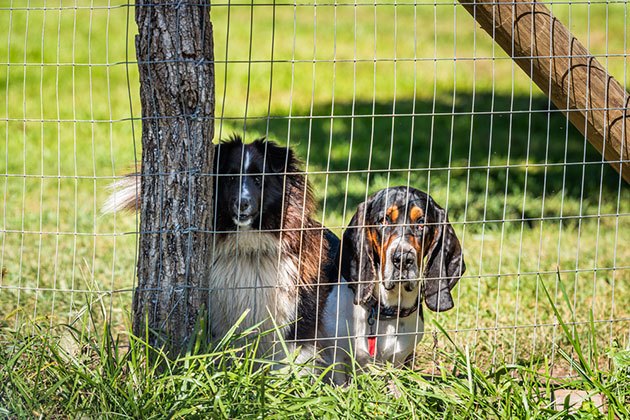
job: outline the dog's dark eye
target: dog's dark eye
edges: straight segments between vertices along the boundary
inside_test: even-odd
[[[255,184],[259,186],[260,186],[262,181],[262,177],[260,176],[255,176],[254,179]]]
[[[235,181],[236,181],[238,177],[236,176],[228,176],[228,181],[234,182]]]
[[[421,233],[422,232],[424,228],[424,224],[425,220],[424,218],[421,218],[417,220],[417,224],[415,227],[415,229],[417,233]]]

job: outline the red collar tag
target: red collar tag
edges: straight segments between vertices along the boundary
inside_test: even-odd
[[[367,336],[368,346],[368,350],[370,357],[374,357],[376,353],[376,336],[369,336],[368,338]]]

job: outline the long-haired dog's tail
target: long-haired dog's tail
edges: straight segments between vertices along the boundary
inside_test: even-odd
[[[140,201],[141,179],[139,173],[133,173],[127,175],[123,178],[109,185],[108,189],[112,191],[102,207],[101,211],[103,214],[119,212],[120,211],[137,211],[140,207]]]

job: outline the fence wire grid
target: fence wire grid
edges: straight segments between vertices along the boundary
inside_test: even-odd
[[[215,50],[216,113],[215,139],[237,132],[250,140],[263,136],[294,149],[315,192],[318,220],[340,237],[360,202],[382,188],[406,184],[429,193],[446,211],[463,248],[468,269],[453,291],[454,309],[444,313],[425,313],[425,336],[416,349],[417,365],[428,369],[437,362],[436,348],[451,348],[429,319],[436,319],[459,346],[470,346],[472,357],[481,364],[548,358],[560,373],[569,371],[556,354],[563,344],[558,323],[542,287],[544,282],[562,313],[580,329],[588,330],[591,313],[597,342],[606,347],[630,345],[630,190],[624,181],[552,103],[457,2],[376,1],[372,2],[247,2],[239,0],[212,4]],[[106,187],[139,164],[141,121],[133,3],[115,0],[1,1],[0,6],[0,81],[5,91],[0,107],[4,146],[0,150],[2,170],[0,324],[16,328],[31,320],[46,323],[75,322],[95,304],[104,309],[100,314],[118,333],[129,329],[131,300],[136,281],[138,218],[128,214],[101,215],[100,209],[110,191]],[[545,3],[627,91],[628,85],[628,2],[596,1],[550,1]],[[566,287],[573,314],[565,303],[558,280]]]

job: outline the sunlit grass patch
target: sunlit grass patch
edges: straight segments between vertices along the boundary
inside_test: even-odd
[[[244,418],[256,417],[299,418],[308,417],[421,418],[436,416],[447,418],[549,418],[573,415],[592,418],[627,417],[630,398],[628,351],[616,346],[601,348],[593,338],[594,324],[580,333],[575,327],[569,294],[559,282],[561,295],[556,305],[544,281],[541,288],[556,317],[559,334],[569,345],[558,350],[572,368],[570,377],[554,376],[549,369],[549,359],[499,363],[488,370],[478,368],[473,361],[471,346],[457,344],[439,323],[436,327],[453,346],[450,352],[437,349],[434,372],[430,373],[389,367],[369,367],[343,387],[332,386],[317,372],[313,374],[290,362],[281,370],[254,356],[257,340],[242,341],[245,336],[231,332],[215,347],[208,348],[203,340],[193,344],[187,355],[172,360],[139,338],[123,333],[117,334],[93,318],[104,309],[98,302],[87,306],[83,314],[72,323],[52,327],[36,323],[23,326],[17,330],[4,326],[0,330],[4,345],[0,349],[0,413],[11,416],[77,416],[183,417]],[[577,404],[555,398],[567,393],[580,394]],[[568,319],[561,315],[566,309],[570,314]]]

